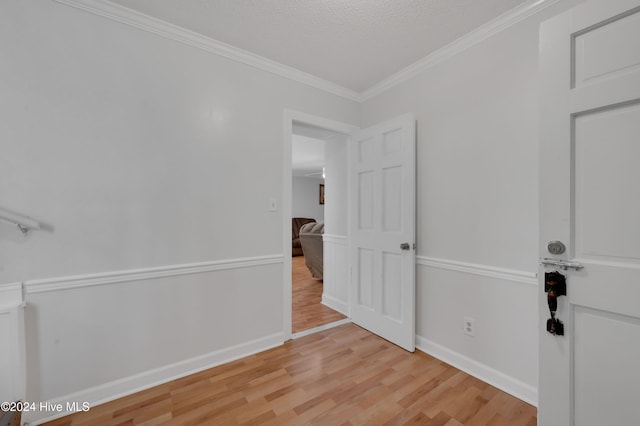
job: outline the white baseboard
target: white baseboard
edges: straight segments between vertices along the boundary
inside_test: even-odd
[[[347,303],[329,295],[323,294],[322,296],[321,303],[326,306],[346,316],[349,316],[349,311]]]
[[[52,404],[61,404],[65,408],[68,402],[79,402],[81,407],[83,402],[89,402],[92,407],[96,405],[104,403],[183,377],[260,352],[282,345],[284,341],[284,333],[276,333],[265,337],[227,348],[165,366],[84,390],[68,395],[50,400]],[[35,412],[23,413],[23,421],[25,425],[36,425],[71,414],[72,412],[66,410],[59,412]]]
[[[491,385],[504,391],[517,398],[537,407],[538,396],[538,392],[536,388],[519,380],[507,375],[488,366],[463,355],[420,336],[416,336],[416,347],[420,350],[477,378]]]

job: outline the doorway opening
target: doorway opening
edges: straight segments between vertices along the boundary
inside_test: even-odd
[[[289,338],[295,338],[349,322],[348,301],[348,244],[347,143],[349,134],[355,127],[296,112],[285,111],[285,175],[283,205],[283,227],[285,235],[285,281],[284,286],[285,316],[285,331],[290,330]]]

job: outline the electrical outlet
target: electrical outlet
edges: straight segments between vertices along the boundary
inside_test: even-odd
[[[464,326],[463,330],[464,334],[474,337],[475,335],[475,319],[468,317],[463,317]]]

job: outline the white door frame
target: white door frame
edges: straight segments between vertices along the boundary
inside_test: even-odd
[[[283,328],[285,341],[292,339],[292,289],[291,226],[292,196],[292,164],[291,160],[292,146],[292,129],[294,121],[326,129],[349,136],[360,127],[293,110],[285,109],[283,121],[283,181],[281,210],[283,234],[283,251],[284,255],[283,272]],[[351,232],[349,224],[347,230],[349,239]],[[350,202],[348,208],[350,212]],[[346,142],[349,143],[349,137]]]

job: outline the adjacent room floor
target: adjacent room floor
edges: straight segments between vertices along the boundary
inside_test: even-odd
[[[310,329],[346,318],[343,314],[337,312],[321,303],[323,287],[323,282],[313,278],[304,261],[304,256],[295,256],[292,259],[292,330],[295,333]]]

